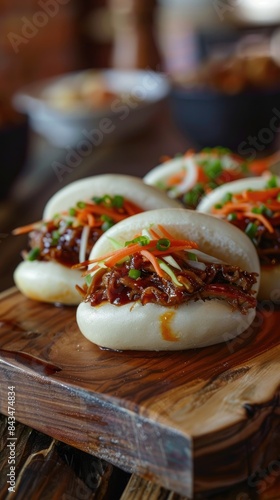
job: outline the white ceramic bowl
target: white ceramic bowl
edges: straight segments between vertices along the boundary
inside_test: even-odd
[[[31,84],[25,87],[16,93],[13,100],[14,105],[17,110],[25,113],[29,116],[31,128],[56,146],[61,147],[74,146],[79,140],[88,140],[96,146],[100,144],[105,137],[123,137],[135,132],[147,125],[157,109],[160,102],[167,97],[170,91],[170,85],[167,77],[162,74],[148,70],[123,70],[106,69],[102,70],[86,70],[67,74]],[[106,89],[116,94],[116,98],[107,105],[95,108],[83,102],[76,102],[74,95],[80,91],[82,85],[88,84],[91,78],[102,80]]]

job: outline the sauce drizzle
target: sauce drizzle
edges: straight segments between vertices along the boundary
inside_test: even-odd
[[[174,342],[174,341],[178,341],[179,339],[175,333],[173,331],[171,326],[171,322],[175,314],[175,313],[174,309],[173,311],[168,311],[162,314],[160,317],[161,333],[164,340]]]

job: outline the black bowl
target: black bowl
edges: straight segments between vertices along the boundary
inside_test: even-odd
[[[27,156],[28,146],[29,127],[27,117],[23,116],[18,122],[7,125],[0,128],[0,153],[1,171],[0,194],[0,200],[4,199],[8,196],[12,186],[24,165]]]
[[[280,146],[280,87],[275,89],[247,91],[236,94],[227,94],[213,90],[189,88],[173,85],[170,96],[170,107],[175,121],[182,132],[197,148],[221,146],[227,147],[248,159],[273,152]]]

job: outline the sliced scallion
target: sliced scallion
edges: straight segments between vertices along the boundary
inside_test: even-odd
[[[141,271],[137,269],[132,268],[132,269],[129,270],[128,274],[130,278],[136,279],[141,276]]]
[[[156,246],[157,250],[163,251],[167,250],[170,246],[170,240],[166,238],[162,238],[157,241]]]
[[[31,249],[28,254],[27,256],[27,260],[32,261],[36,260],[38,257],[40,253],[40,248],[36,247],[32,249]]]

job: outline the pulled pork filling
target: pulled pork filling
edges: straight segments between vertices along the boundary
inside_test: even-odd
[[[212,207],[211,212],[220,217],[225,218],[231,223],[243,231],[251,240],[255,246],[262,266],[267,266],[272,267],[280,264],[280,186],[278,186],[278,177],[271,176],[262,190],[244,189],[242,192],[236,193],[227,192],[221,200],[221,201]]]
[[[93,277],[90,285],[84,289],[84,300],[95,306],[107,301],[116,305],[122,305],[139,301],[144,305],[150,302],[166,306],[176,306],[191,301],[217,299],[223,300],[230,304],[233,308],[245,313],[251,308],[256,306],[255,292],[251,289],[256,282],[257,274],[243,271],[238,267],[221,263],[207,263],[199,268],[188,265],[184,259],[176,257],[176,261],[181,269],[172,268],[179,284],[175,284],[169,275],[162,277],[156,273],[151,263],[143,257],[140,253],[136,253],[124,262],[109,269],[101,268]],[[131,277],[136,270],[137,278]]]
[[[45,261],[54,260],[67,267],[71,267],[79,262],[79,251],[83,226],[75,227],[67,227],[60,234],[52,221],[45,226],[45,230],[33,230],[29,235],[29,246],[31,250],[36,250],[36,260],[41,260]],[[85,257],[87,259],[93,246],[103,232],[100,228],[90,228],[89,235],[87,241]]]
[[[20,234],[29,233],[29,249],[23,252],[23,256],[24,260],[55,261],[65,266],[70,268],[78,264],[80,260],[87,260],[92,248],[101,235],[117,222],[142,211],[138,206],[129,200],[125,199],[122,195],[115,195],[111,196],[107,194],[101,197],[93,197],[92,200],[86,202],[82,201],[77,202],[75,206],[55,215],[51,221],[42,221],[20,228],[14,229],[13,234]]]
[[[260,261],[261,265],[266,266],[274,266],[280,264],[280,215],[272,217],[268,219],[274,230],[273,232],[269,232],[265,226],[258,221],[255,225],[254,236],[253,234],[252,240],[255,245]],[[240,220],[237,219],[230,222],[236,226],[243,231],[246,232],[246,229],[252,221],[252,219],[245,218]]]

